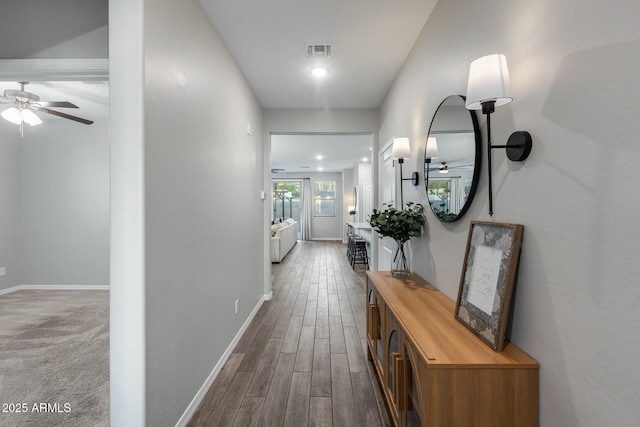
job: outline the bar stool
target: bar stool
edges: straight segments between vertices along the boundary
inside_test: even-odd
[[[364,264],[368,270],[369,268],[368,261],[368,257],[366,245],[367,242],[364,238],[361,237],[354,239],[354,253],[352,259],[351,264],[354,269],[356,264]]]
[[[347,253],[346,253],[348,261],[352,262],[352,259],[355,254],[355,244],[354,239],[359,238],[360,238],[360,236],[354,233],[349,233],[348,236]]]

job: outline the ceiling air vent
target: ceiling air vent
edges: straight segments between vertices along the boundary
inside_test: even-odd
[[[280,173],[285,171],[285,169],[279,168],[272,168],[271,171],[271,173]]]
[[[331,45],[327,44],[308,44],[307,47],[307,57],[310,59],[327,59],[331,57]]]

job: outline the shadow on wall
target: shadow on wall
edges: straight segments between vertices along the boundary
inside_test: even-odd
[[[632,53],[640,51],[640,39],[607,45],[576,52],[566,56],[558,69],[541,113],[547,119],[565,129],[585,137],[584,141],[577,141],[563,148],[563,161],[558,156],[546,159],[546,163],[566,180],[571,182],[574,189],[581,189],[580,194],[567,194],[564,202],[571,201],[574,207],[590,217],[586,225],[592,234],[591,239],[604,245],[611,237],[621,232],[620,224],[636,222],[631,209],[616,209],[616,201],[625,201],[626,206],[638,204],[635,187],[629,180],[616,180],[616,175],[610,172],[634,170],[640,157],[640,145],[634,141],[640,133],[640,107],[636,99],[640,91],[640,79],[638,75],[638,58]],[[585,285],[595,304],[601,306],[605,294],[600,284],[608,280],[606,269],[599,266],[602,261],[601,248],[593,244],[591,257],[592,262],[588,281]],[[602,224],[603,215],[608,210],[615,210],[615,222]]]
[[[624,140],[624,133],[631,123],[635,123],[640,133],[640,108],[637,102],[637,96],[640,91],[640,80],[638,76],[637,61],[633,53],[640,51],[640,39],[628,42],[603,46],[571,54],[564,59],[549,91],[549,95],[542,110],[542,115],[558,125],[579,133],[596,142],[609,145]],[[640,145],[634,144],[623,147],[640,151]],[[635,110],[619,108],[634,104]],[[616,114],[602,114],[606,111],[615,111]],[[635,87],[629,87],[629,82],[634,82]],[[602,122],[604,116],[606,123]]]
[[[5,34],[21,35],[12,39],[10,43],[4,43],[0,57],[5,59],[32,58],[40,57],[39,52],[84,35],[107,25],[108,21],[108,0],[68,0],[63,2],[46,0],[32,0],[28,1],[2,2],[3,16],[14,19],[3,19],[2,28]],[[76,46],[64,57],[101,57],[107,55],[107,39],[99,47],[100,52],[93,50],[96,46]],[[82,53],[81,50],[90,50]]]

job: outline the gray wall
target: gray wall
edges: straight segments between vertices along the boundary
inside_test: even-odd
[[[506,53],[509,62],[514,102],[498,109],[492,117],[493,142],[502,144],[514,130],[528,130],[533,135],[534,149],[525,164],[509,163],[503,151],[494,150],[494,218],[489,218],[485,156],[479,189],[470,210],[460,222],[448,225],[438,222],[429,211],[427,237],[414,245],[414,268],[451,298],[456,299],[468,228],[471,219],[524,224],[525,230],[511,337],[513,342],[540,362],[540,410],[542,426],[635,426],[640,415],[640,370],[636,367],[640,344],[638,325],[640,258],[638,211],[640,207],[637,173],[640,162],[640,109],[637,102],[640,37],[640,3],[617,0],[605,4],[595,1],[534,2],[523,0],[493,0],[489,2],[449,1],[439,2],[382,106],[380,140],[385,141],[395,135],[410,135],[412,143],[412,157],[407,163],[420,171],[428,126],[438,104],[448,95],[465,93],[470,61],[489,53]],[[427,203],[424,188],[405,186],[405,200]],[[481,117],[484,142],[487,132]]]
[[[108,126],[106,121],[97,121],[93,126],[85,126],[59,119],[45,120],[43,125],[25,129],[24,139],[20,137],[16,126],[2,119],[0,123],[0,175],[0,267],[7,267],[7,276],[0,278],[0,290],[24,284],[39,285],[107,285],[109,281],[108,263],[109,227],[109,181]],[[3,22],[0,44],[0,59],[46,58],[107,58],[107,43],[108,0],[67,0],[56,2],[45,0],[33,0],[28,2],[8,2],[3,5],[3,15],[13,17]]]
[[[38,127],[27,127],[21,139],[17,126],[4,120],[0,121],[1,138],[0,149],[1,166],[0,195],[3,201],[0,210],[0,267],[6,267],[7,275],[0,278],[0,290],[22,285],[56,285],[105,286],[109,284],[109,155],[108,124],[106,120],[97,120],[91,127],[60,119],[48,119]]]
[[[93,125],[87,126],[63,119],[52,119],[44,122],[41,126],[25,129],[24,138],[20,140],[20,227],[21,231],[20,260],[22,267],[21,284],[34,285],[109,285],[109,145],[107,120],[96,120]],[[13,130],[17,135],[17,125]]]
[[[16,125],[0,118],[0,132],[2,136],[0,143],[0,267],[5,267],[7,274],[0,277],[0,291],[16,286],[20,284],[19,250],[20,236],[20,212],[19,208],[20,198],[19,180],[20,176],[19,166],[20,162],[20,140]]]
[[[106,58],[108,54],[107,29],[108,19],[108,0],[31,0],[15,2],[11,1],[3,2],[2,11],[5,17],[0,34],[0,58],[6,59],[39,58]]]
[[[144,104],[145,255],[146,365],[146,423],[150,426],[174,426],[204,383],[244,322],[263,296],[263,251],[255,240],[263,234],[261,190],[263,186],[262,109],[239,70],[197,1],[160,0],[146,3],[144,11],[144,59],[145,71]],[[252,124],[253,136],[245,134],[247,121]],[[239,299],[240,312],[234,316],[234,302]]]

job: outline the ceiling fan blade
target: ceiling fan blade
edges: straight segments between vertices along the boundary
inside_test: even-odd
[[[67,108],[79,108],[79,107],[72,103],[65,101],[39,101],[37,102],[40,106],[44,107],[48,107]]]
[[[42,107],[38,107],[37,110],[40,111],[60,117],[72,120],[88,125],[94,123],[93,121],[74,116],[68,114]]]

